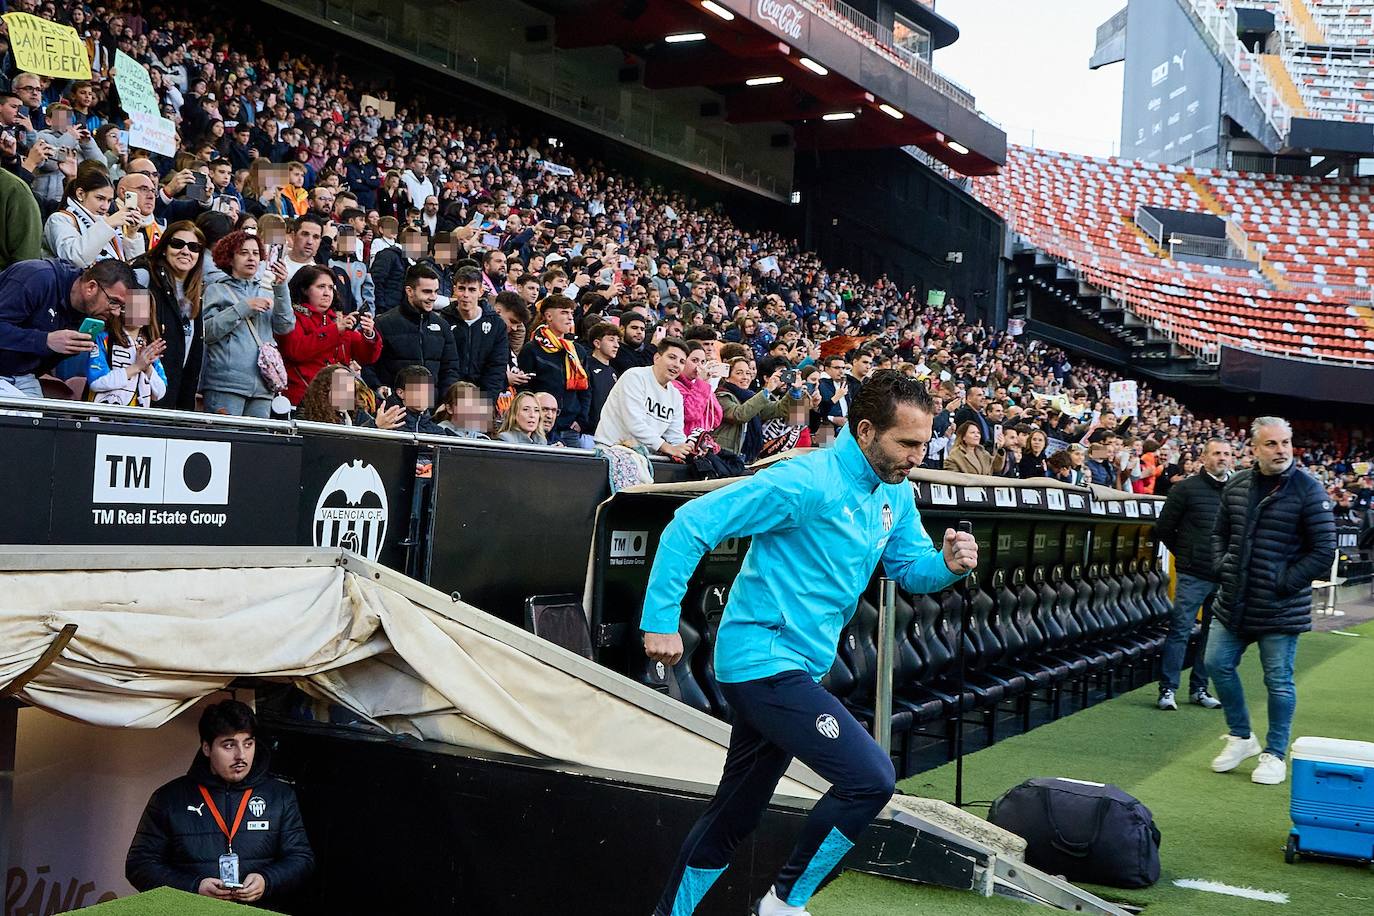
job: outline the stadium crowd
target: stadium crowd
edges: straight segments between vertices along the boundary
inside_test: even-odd
[[[213,5],[84,4],[11,0],[0,7],[72,24],[88,44],[94,79],[73,82],[22,72],[0,32],[0,393],[23,397],[55,392],[111,404],[301,419],[556,446],[628,446],[678,459],[716,455],[747,461],[797,446],[824,444],[846,425],[849,408],[870,373],[888,367],[929,381],[940,408],[926,464],[969,473],[1057,478],[1161,495],[1194,470],[1205,441],[1222,436],[1250,463],[1243,430],[1203,416],[1140,383],[1135,412],[1114,412],[1108,387],[1122,376],[1069,358],[1061,350],[971,321],[952,297],[937,306],[881,277],[869,283],[774,233],[747,229],[679,191],[637,181],[510,126],[440,112],[422,101],[401,104],[379,89],[367,104],[347,73],[284,50],[270,55],[260,37]],[[180,146],[172,157],[132,148],[112,71],[117,49],[147,66],[164,115],[176,123]],[[1374,493],[1369,442],[1352,441],[1346,449],[1312,448],[1302,458],[1339,506],[1367,508]]]

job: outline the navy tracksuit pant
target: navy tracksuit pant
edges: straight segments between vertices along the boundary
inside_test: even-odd
[[[783,774],[794,756],[831,783],[831,789],[814,805],[791,856],[774,885],[778,897],[793,906],[803,906],[838,865],[863,830],[892,797],[896,773],[888,756],[836,698],[801,671],[790,671],[754,681],[719,684],[735,718],[719,790],[686,839],[667,886],[655,910],[655,916],[690,916],[730,861],[738,844],[756,828]]]

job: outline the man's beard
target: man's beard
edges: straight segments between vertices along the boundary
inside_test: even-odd
[[[907,479],[908,470],[904,462],[895,462],[886,458],[877,449],[867,450],[861,447],[861,451],[869,463],[875,474],[883,482],[889,484],[900,483]]]

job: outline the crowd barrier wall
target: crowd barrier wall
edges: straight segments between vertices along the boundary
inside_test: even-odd
[[[530,447],[298,422],[265,421],[54,402],[5,402],[0,409],[27,408],[26,415],[0,415],[0,460],[9,471],[11,494],[0,509],[0,542],[26,545],[345,546],[510,621],[522,622],[524,600],[532,594],[581,592],[585,580],[596,507],[610,495],[606,462],[589,451]],[[654,460],[655,479],[676,482],[687,478],[684,466]]]

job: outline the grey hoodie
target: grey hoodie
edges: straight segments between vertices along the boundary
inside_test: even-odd
[[[82,144],[69,134],[48,130],[38,131],[38,137],[47,141],[54,149],[53,154],[38,165],[35,178],[32,185],[35,196],[42,200],[54,203],[61,201],[66,178],[60,170],[59,162],[55,157],[57,148],[67,149],[69,157],[104,163],[104,158],[95,143],[93,138]]]
[[[200,388],[255,398],[269,398],[275,395],[265,384],[257,367],[259,342],[275,344],[275,335],[289,333],[296,323],[286,283],[277,284],[273,291],[273,308],[267,312],[253,312],[247,301],[265,295],[256,279],[243,280],[221,273],[213,277],[208,273],[203,302],[205,361]],[[250,320],[257,331],[257,341],[249,327]]]

